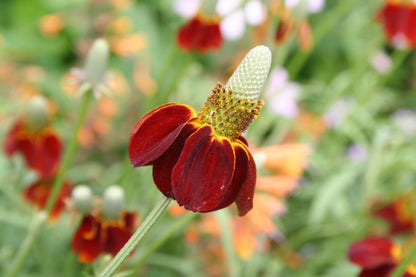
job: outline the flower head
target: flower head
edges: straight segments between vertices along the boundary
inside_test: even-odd
[[[385,34],[389,41],[395,46],[399,48],[416,47],[416,34],[415,30],[416,24],[416,3],[413,1],[405,1],[401,0],[397,1],[392,1],[388,0],[385,4],[379,13],[378,18],[383,24]]]
[[[92,90],[95,96],[98,98],[103,94],[107,95],[111,94],[110,89],[111,86],[110,81],[110,75],[106,72],[109,56],[109,46],[106,40],[102,39],[96,39],[92,45],[87,55],[84,67],[83,69],[77,68],[72,69],[70,73],[70,82],[76,84],[77,88],[77,94],[82,94],[90,90]]]
[[[250,122],[257,117],[264,102],[257,100],[265,82],[271,64],[271,52],[266,46],[258,46],[250,51],[231,77],[226,85],[217,84],[200,112],[196,113],[192,107],[183,104],[171,103],[160,106],[145,115],[136,125],[130,135],[129,146],[130,161],[136,167],[147,165],[153,165],[153,177],[156,185],[165,196],[174,198],[179,204],[189,210],[204,212],[217,210],[228,206],[235,201],[240,215],[244,215],[252,208],[254,189],[256,177],[256,169],[253,157],[248,149],[246,139],[241,135],[247,128]]]
[[[414,192],[412,193],[407,193],[396,198],[395,200],[388,204],[377,208],[374,212],[375,216],[385,219],[389,225],[389,230],[390,234],[395,234],[410,233],[416,230],[416,219],[414,215],[414,211],[416,210],[416,206],[414,204]]]
[[[132,235],[136,224],[136,214],[134,213],[124,211],[121,218],[117,221],[106,221],[101,217],[88,214],[84,216],[72,240],[72,248],[78,255],[78,260],[84,263],[89,263],[93,261],[102,253],[109,253],[114,256],[115,256]]]
[[[404,248],[397,244],[389,238],[385,237],[368,237],[366,239],[353,243],[349,249],[348,254],[349,260],[362,268],[362,270],[359,276],[362,277],[370,277],[375,276],[382,277],[386,277],[390,276],[396,267],[402,261]],[[409,277],[416,276],[416,267],[411,264],[407,268],[403,276]]]
[[[124,209],[124,192],[120,187],[113,185],[106,189],[100,201],[94,201],[89,188],[85,186],[80,186],[75,189],[72,195],[72,203],[75,209],[84,215],[73,237],[72,244],[72,250],[78,254],[78,260],[84,263],[89,263],[93,261],[102,253],[108,253],[115,256],[132,235],[137,223],[137,215],[133,212],[129,212]]]
[[[190,21],[180,28],[177,34],[177,43],[180,48],[187,51],[196,51],[200,53],[205,53],[211,50],[215,50],[221,47],[223,41],[219,25],[219,19],[215,16],[211,18],[201,14],[197,14],[197,15],[190,20]]]
[[[18,120],[7,134],[3,147],[6,154],[10,156],[16,153],[21,153],[24,157],[28,167],[37,171],[40,175],[42,179],[49,179],[54,176],[58,168],[62,146],[60,139],[52,128],[48,125],[46,113],[46,103],[44,99],[39,96],[33,98],[27,106],[25,114]]]

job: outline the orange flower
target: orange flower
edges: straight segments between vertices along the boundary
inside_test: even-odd
[[[39,26],[41,33],[46,37],[51,37],[55,36],[61,32],[61,31],[64,27],[64,20],[61,14],[57,13],[46,15],[40,19]]]
[[[112,51],[118,55],[122,57],[131,57],[135,55],[147,47],[147,40],[145,36],[143,34],[139,33],[135,33],[124,37],[117,37],[111,38],[110,42]]]
[[[263,166],[267,169],[276,171],[282,175],[293,177],[297,177],[301,175],[306,165],[307,160],[306,158],[310,151],[309,147],[305,144],[287,143],[288,144],[283,144],[264,147],[257,149],[256,154],[260,160],[264,159]]]

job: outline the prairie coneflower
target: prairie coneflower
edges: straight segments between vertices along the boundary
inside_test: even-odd
[[[123,208],[124,204],[124,192],[119,186],[111,186],[106,189],[102,198],[100,207],[94,207],[92,194],[88,187],[84,186],[77,186],[72,193],[72,199],[75,209],[84,214],[82,219],[73,237],[72,244],[72,249],[78,256],[78,260],[84,263],[92,263],[101,253],[108,253],[114,256],[118,253],[125,243],[130,239],[137,224],[137,217],[136,213],[127,211]]]
[[[361,277],[371,277],[375,276],[380,277],[389,277],[403,258],[403,248],[388,237],[368,237],[366,239],[353,243],[349,249],[348,254],[349,260],[363,269],[359,275]],[[412,265],[407,266],[405,273],[401,276],[408,277],[412,277],[416,276],[416,266]]]
[[[399,48],[414,47],[416,46],[416,3],[412,1],[394,0],[396,1],[388,0],[383,7],[379,13],[378,18],[383,24],[385,34],[389,41],[395,46]]]
[[[228,206],[236,201],[240,216],[246,214],[252,207],[254,190],[256,178],[256,166],[245,139],[242,134],[247,128],[252,120],[257,117],[264,102],[257,100],[262,89],[270,68],[271,60],[270,50],[264,46],[258,46],[250,51],[231,77],[226,85],[217,84],[199,113],[195,112],[193,108],[185,104],[171,103],[160,106],[146,114],[136,125],[131,133],[129,143],[129,154],[131,163],[136,167],[147,165],[153,165],[153,178],[158,189],[167,197],[172,197],[182,206],[189,210],[203,212],[214,211]]]
[[[10,156],[16,153],[22,153],[28,167],[38,172],[42,179],[51,179],[56,173],[60,159],[62,147],[61,141],[53,129],[49,125],[47,121],[46,108],[46,100],[40,96],[36,96],[31,99],[23,116],[18,119],[6,136],[3,147],[6,154]]]
[[[187,51],[194,51],[198,52],[202,54],[212,50],[215,50],[221,47],[223,40],[220,29],[219,23],[219,19],[217,16],[209,17],[200,13],[195,16],[188,22],[180,28],[177,34],[177,43],[180,48]]]

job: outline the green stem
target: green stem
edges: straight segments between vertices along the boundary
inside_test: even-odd
[[[380,85],[381,85],[389,81],[394,77],[397,70],[402,65],[405,60],[412,52],[412,50],[395,50],[391,56],[391,58],[393,66],[389,73],[383,77],[382,78],[380,81]]]
[[[340,17],[352,6],[359,0],[351,0],[347,1],[339,0],[335,8],[328,12],[322,18],[317,25],[313,28],[314,32],[314,43],[316,46],[319,42],[330,29],[336,26],[335,22],[339,22]],[[304,52],[299,50],[291,60],[287,67],[290,76],[293,78],[297,75],[302,67],[309,57],[312,51]]]
[[[123,247],[118,253],[110,262],[107,266],[99,276],[103,277],[107,277],[111,276],[134,249],[144,236],[150,229],[168,206],[172,199],[164,197],[155,207],[142,223],[136,231]]]
[[[155,95],[154,99],[153,106],[157,106],[159,104],[168,102],[170,93],[174,90],[184,74],[193,60],[193,54],[188,54],[184,55],[182,52],[176,51],[178,58],[180,61],[177,68],[175,68],[174,74],[165,80],[161,80],[162,83],[165,83],[165,86],[161,87],[157,94]],[[157,84],[161,86],[161,83]]]
[[[76,149],[77,143],[77,139],[78,133],[82,125],[87,111],[88,105],[92,96],[92,91],[88,91],[85,95],[80,109],[78,115],[72,134],[69,144],[64,153],[61,166],[57,176],[54,181],[51,193],[46,204],[45,210],[49,214],[55,205],[62,187],[66,172],[68,168]]]
[[[229,276],[240,276],[239,267],[238,261],[235,255],[233,239],[232,229],[230,225],[230,215],[226,209],[222,209],[215,214],[220,225],[222,234],[221,238],[223,247],[224,248],[228,264],[229,272]]]
[[[403,276],[407,268],[413,261],[416,257],[416,244],[415,246],[411,251],[403,260],[399,265],[394,271],[391,276],[392,277],[398,277]]]
[[[47,217],[47,213],[40,211],[33,218],[31,223],[29,227],[28,233],[26,237],[21,245],[17,254],[14,259],[6,276],[9,277],[17,276],[17,274],[25,258],[29,252],[32,246],[34,241],[36,240],[40,233],[40,231]]]

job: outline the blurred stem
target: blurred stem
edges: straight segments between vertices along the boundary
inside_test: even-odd
[[[156,77],[157,91],[157,93],[150,98],[147,105],[146,109],[151,109],[158,105],[162,101],[159,101],[160,97],[163,92],[165,87],[166,87],[166,81],[170,78],[168,78],[170,70],[173,68],[174,62],[180,53],[179,49],[175,46],[170,50],[170,51],[161,67],[161,68]]]
[[[152,99],[152,103],[151,108],[152,108],[168,101],[170,93],[174,90],[191,63],[193,59],[193,55],[190,53],[184,53],[176,49],[174,52],[174,56],[170,62],[168,62],[169,68],[174,70],[173,75],[169,77],[169,72],[165,72],[162,77],[158,82],[159,89],[156,95]],[[178,62],[173,62],[175,60]]]
[[[336,5],[331,11],[326,13],[316,25],[313,30],[314,38],[314,44],[317,45],[324,36],[330,29],[338,24],[341,17],[348,11],[350,7],[354,5],[359,0],[348,0],[350,1],[339,0]],[[295,78],[295,77],[299,72],[302,67],[309,57],[313,50],[305,52],[298,51],[287,66],[287,69],[291,78]]]
[[[231,220],[227,210],[226,209],[222,209],[215,214],[220,225],[222,234],[221,238],[223,246],[225,250],[227,260],[229,269],[228,275],[232,277],[239,276],[239,271],[238,262],[234,250],[232,229],[230,225]]]
[[[389,138],[388,130],[384,129],[381,129],[376,132],[371,151],[370,150],[371,156],[369,157],[368,166],[364,178],[365,190],[363,194],[363,200],[362,198],[363,203],[367,203],[371,195],[373,195],[373,191],[376,185],[383,166],[382,162],[385,161],[385,157],[383,155],[384,149]]]
[[[111,261],[99,276],[103,277],[107,277],[111,276],[134,249],[154,224],[168,206],[172,199],[170,198],[164,197],[154,208],[127,242],[123,247]]]
[[[408,266],[412,264],[413,261],[416,257],[416,244],[414,247],[408,255],[406,256],[405,257],[398,267],[396,267],[396,268],[392,274],[391,277],[398,277],[403,276]]]
[[[156,239],[151,245],[147,247],[145,251],[139,258],[135,263],[136,263],[134,272],[137,272],[143,262],[154,252],[169,238],[178,230],[180,229],[187,224],[199,214],[197,213],[188,213],[184,216],[183,216],[174,224],[168,229],[164,231],[162,236]]]
[[[90,100],[92,97],[92,91],[88,91],[84,95],[80,110],[78,112],[78,116],[72,134],[69,144],[64,153],[61,165],[57,176],[54,181],[51,193],[46,204],[45,210],[49,214],[55,205],[58,198],[59,193],[62,187],[66,172],[72,159],[76,149],[77,143],[77,139],[78,133],[83,123],[87,110]]]
[[[395,50],[391,56],[392,64],[393,65],[389,73],[384,76],[380,81],[381,84],[383,84],[389,81],[394,77],[397,70],[402,65],[405,60],[412,52],[412,50]]]
[[[25,258],[29,252],[32,246],[34,241],[36,240],[40,233],[40,231],[47,217],[47,213],[44,211],[39,211],[33,218],[30,224],[29,228],[28,233],[21,245],[14,259],[11,264],[10,268],[6,276],[9,277],[17,276],[19,270]]]
[[[133,167],[130,161],[129,155],[128,151],[127,153],[124,160],[122,171],[122,173],[119,180],[118,184],[122,186],[123,186],[126,181],[130,175],[132,171]]]
[[[348,232],[357,228],[362,223],[356,222],[354,217],[354,219],[342,221],[338,221],[326,224],[319,224],[311,225],[307,228],[303,228],[299,231],[292,232],[289,239],[289,243],[293,249],[297,249],[306,243],[310,242],[317,239],[321,239],[334,236],[341,236]]]

